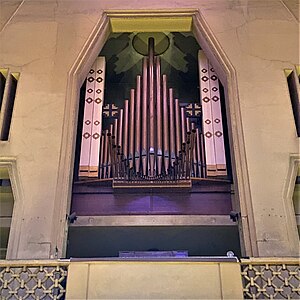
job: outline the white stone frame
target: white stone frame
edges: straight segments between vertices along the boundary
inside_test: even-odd
[[[83,48],[73,65],[68,75],[67,91],[64,112],[64,123],[61,148],[60,153],[60,159],[55,202],[55,210],[53,215],[52,246],[51,252],[53,257],[57,255],[55,250],[57,246],[59,258],[64,256],[68,226],[66,219],[66,214],[68,214],[70,209],[75,147],[77,128],[77,121],[79,102],[79,91],[85,77],[107,39],[111,31],[110,22],[110,18],[121,16],[128,18],[148,17],[157,18],[169,16],[171,18],[186,16],[193,18],[192,30],[194,35],[209,59],[225,88],[227,116],[228,122],[230,145],[234,179],[236,192],[236,197],[234,205],[241,211],[240,236],[242,247],[242,254],[248,256],[258,256],[257,242],[248,174],[240,108],[236,75],[235,70],[224,52],[201,14],[199,10],[167,10],[161,11],[134,11],[104,12],[101,18],[92,31]]]
[[[6,259],[15,259],[18,257],[18,253],[20,236],[21,227],[22,223],[23,201],[23,191],[20,178],[17,167],[17,159],[14,157],[0,157],[0,167],[7,168],[12,189],[14,202],[13,209],[12,219],[10,227],[10,231],[6,255]]]
[[[296,153],[294,154],[290,154],[289,161],[289,167],[286,178],[283,194],[284,210],[285,208],[287,219],[287,228],[291,228],[293,230],[287,230],[290,250],[290,253],[293,253],[295,251],[294,249],[300,249],[300,245],[299,235],[297,228],[297,224],[293,202],[293,195],[295,187],[295,183],[299,167],[300,167],[300,154]],[[293,254],[297,257],[300,253],[300,250],[296,253]]]

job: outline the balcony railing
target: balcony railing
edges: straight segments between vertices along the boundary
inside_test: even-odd
[[[38,260],[32,261],[33,260],[5,261],[0,261],[0,299],[10,300],[19,299],[33,300],[34,299],[65,299],[68,266],[68,262]]]
[[[244,299],[300,299],[300,268],[299,259],[293,259],[289,258],[285,259],[281,258],[272,259],[264,258],[254,258],[256,259],[242,260],[241,264]]]
[[[69,261],[39,260],[22,260],[8,261],[2,260],[0,263],[0,299],[62,299],[66,299],[66,290],[68,271],[68,266],[73,263]],[[243,287],[244,299],[300,299],[300,268],[299,259],[295,258],[254,258],[241,261],[241,274]]]

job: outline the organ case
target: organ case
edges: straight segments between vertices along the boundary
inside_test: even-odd
[[[168,80],[167,75],[161,73],[161,64],[159,56],[155,56],[154,39],[149,37],[148,46],[148,56],[143,58],[142,69],[142,75],[136,76],[136,89],[131,89],[128,99],[124,100],[123,107],[118,107],[113,104],[107,104],[102,108],[102,103],[98,106],[86,99],[79,174],[81,179],[89,179],[96,178],[101,181],[113,179],[113,187],[130,187],[159,186],[190,187],[193,179],[206,178],[210,176],[226,176],[226,167],[220,99],[217,76],[202,51],[199,52],[199,60],[201,101],[195,101],[191,103],[181,103],[179,98],[174,97],[174,89],[168,86]],[[99,58],[101,63],[97,60],[87,79],[86,94],[90,96],[91,88],[95,99],[95,89],[99,88],[103,92],[104,76],[102,76],[101,87],[95,87],[98,83],[93,71],[100,69],[104,72],[105,64],[104,58]],[[102,117],[109,120],[109,125],[102,129]],[[94,79],[89,81],[92,74]]]

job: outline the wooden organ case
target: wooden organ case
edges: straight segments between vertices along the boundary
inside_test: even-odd
[[[112,182],[112,188],[167,187],[190,188],[193,181],[220,181],[227,179],[227,169],[225,152],[219,81],[215,72],[201,49],[199,53],[200,100],[190,103],[181,103],[179,99],[174,97],[173,88],[168,86],[168,80],[167,75],[161,73],[161,64],[159,56],[155,56],[154,39],[149,37],[148,44],[148,55],[143,58],[142,68],[142,75],[136,76],[136,88],[130,90],[129,98],[124,100],[122,108],[114,104],[105,104],[103,97],[105,70],[105,57],[98,57],[87,78],[79,170],[79,181],[89,183]],[[104,120],[108,125],[104,128]]]
[[[145,44],[145,54],[139,67],[139,71],[128,88],[128,98],[124,100],[110,96],[106,90],[107,103],[104,98],[105,79],[113,66],[106,65],[105,56],[99,56],[89,72],[82,93],[81,103],[82,107],[82,129],[78,130],[77,152],[71,209],[79,215],[87,216],[116,215],[153,215],[157,214],[186,215],[228,215],[232,208],[231,200],[232,184],[230,177],[230,166],[226,154],[226,120],[224,116],[222,98],[222,87],[214,70],[202,50],[193,51],[194,60],[199,66],[194,71],[199,73],[199,99],[190,102],[188,93],[182,101],[177,91],[169,83],[176,86],[170,75],[163,72],[165,65],[160,62],[166,58],[155,53],[155,42],[152,37]],[[195,86],[195,96],[197,91]]]

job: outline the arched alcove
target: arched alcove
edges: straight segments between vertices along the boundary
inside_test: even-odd
[[[235,186],[234,209],[242,215],[239,221],[240,235],[243,246],[242,251],[243,255],[253,256],[257,255],[255,231],[252,212],[251,201],[246,163],[243,137],[235,72],[233,67],[228,60],[201,15],[198,11],[189,10],[187,11],[163,11],[141,12],[137,11],[127,12],[106,12],[95,27],[89,38],[69,73],[68,90],[66,101],[64,123],[63,140],[61,149],[60,166],[56,196],[56,210],[54,216],[56,220],[52,236],[57,242],[52,248],[54,254],[56,246],[60,256],[64,256],[67,230],[67,222],[65,216],[70,212],[73,169],[78,111],[79,105],[77,99],[79,98],[80,88],[90,68],[111,32],[124,32],[139,31],[143,32],[182,31],[192,31],[217,73],[224,87],[226,108],[229,132],[229,139],[231,146],[231,155],[233,162],[233,174]]]

